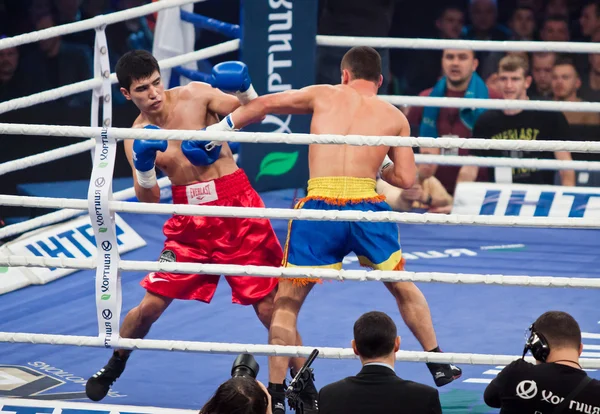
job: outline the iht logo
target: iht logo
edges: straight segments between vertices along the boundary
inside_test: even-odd
[[[29,397],[43,392],[66,383],[29,368],[21,366],[0,365],[0,397]]]
[[[548,217],[553,204],[557,199],[564,198],[572,200],[569,213],[569,217],[584,217],[585,212],[590,200],[595,197],[600,197],[600,193],[557,192],[549,191],[542,191],[537,200],[531,198],[531,193],[526,201],[527,191],[517,190],[512,190],[509,200],[504,213],[505,216],[519,216],[523,205],[531,205],[535,206],[534,217]],[[487,190],[480,211],[479,215],[495,215],[499,202],[502,190]]]

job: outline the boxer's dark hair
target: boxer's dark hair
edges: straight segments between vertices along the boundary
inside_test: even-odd
[[[370,359],[388,356],[389,354],[393,352],[397,335],[397,329],[393,320],[385,313],[376,311],[372,311],[364,314],[354,323],[354,338],[356,347],[359,354],[362,358]]]
[[[133,50],[124,54],[118,61],[115,69],[120,87],[125,88],[128,92],[133,81],[148,78],[156,71],[160,73],[160,69],[157,61],[152,54],[144,50]]]
[[[535,331],[543,335],[548,342],[550,349],[570,348],[579,349],[581,343],[582,337],[580,328],[576,320],[568,313],[560,311],[549,311],[541,315],[534,323]]]
[[[268,402],[267,396],[255,379],[248,377],[233,377],[219,386],[212,398],[208,401],[200,411],[200,414],[219,414],[223,413],[240,414],[263,414],[267,412]]]
[[[377,51],[370,47],[360,46],[358,47],[354,47],[347,52],[344,56],[341,63],[341,70],[345,69],[349,71],[354,79],[361,79],[371,81],[377,83],[379,82],[382,71],[381,57]]]

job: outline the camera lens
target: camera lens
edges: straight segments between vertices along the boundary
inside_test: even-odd
[[[257,375],[259,371],[259,365],[251,354],[244,353],[239,355],[234,362],[232,367],[231,376],[233,377],[248,376],[256,379]]]

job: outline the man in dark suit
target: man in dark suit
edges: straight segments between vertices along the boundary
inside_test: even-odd
[[[359,374],[328,385],[322,388],[319,394],[319,414],[434,414],[442,412],[437,389],[425,385],[402,379],[394,372],[395,353],[399,350],[400,342],[396,326],[392,319],[384,313],[374,311],[362,315],[354,324],[354,339],[351,344],[355,354],[359,356],[363,367]]]

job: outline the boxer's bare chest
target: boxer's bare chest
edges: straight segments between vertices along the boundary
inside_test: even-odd
[[[211,120],[217,117],[207,109],[207,103],[199,99],[194,100],[180,100],[175,103],[163,123],[159,127],[163,129],[176,130],[200,130],[206,127]],[[181,151],[181,145],[182,141],[176,140],[170,140],[166,152],[157,154],[157,165],[162,168],[171,168],[175,166],[174,164],[180,164],[183,159],[187,165],[187,160]]]

